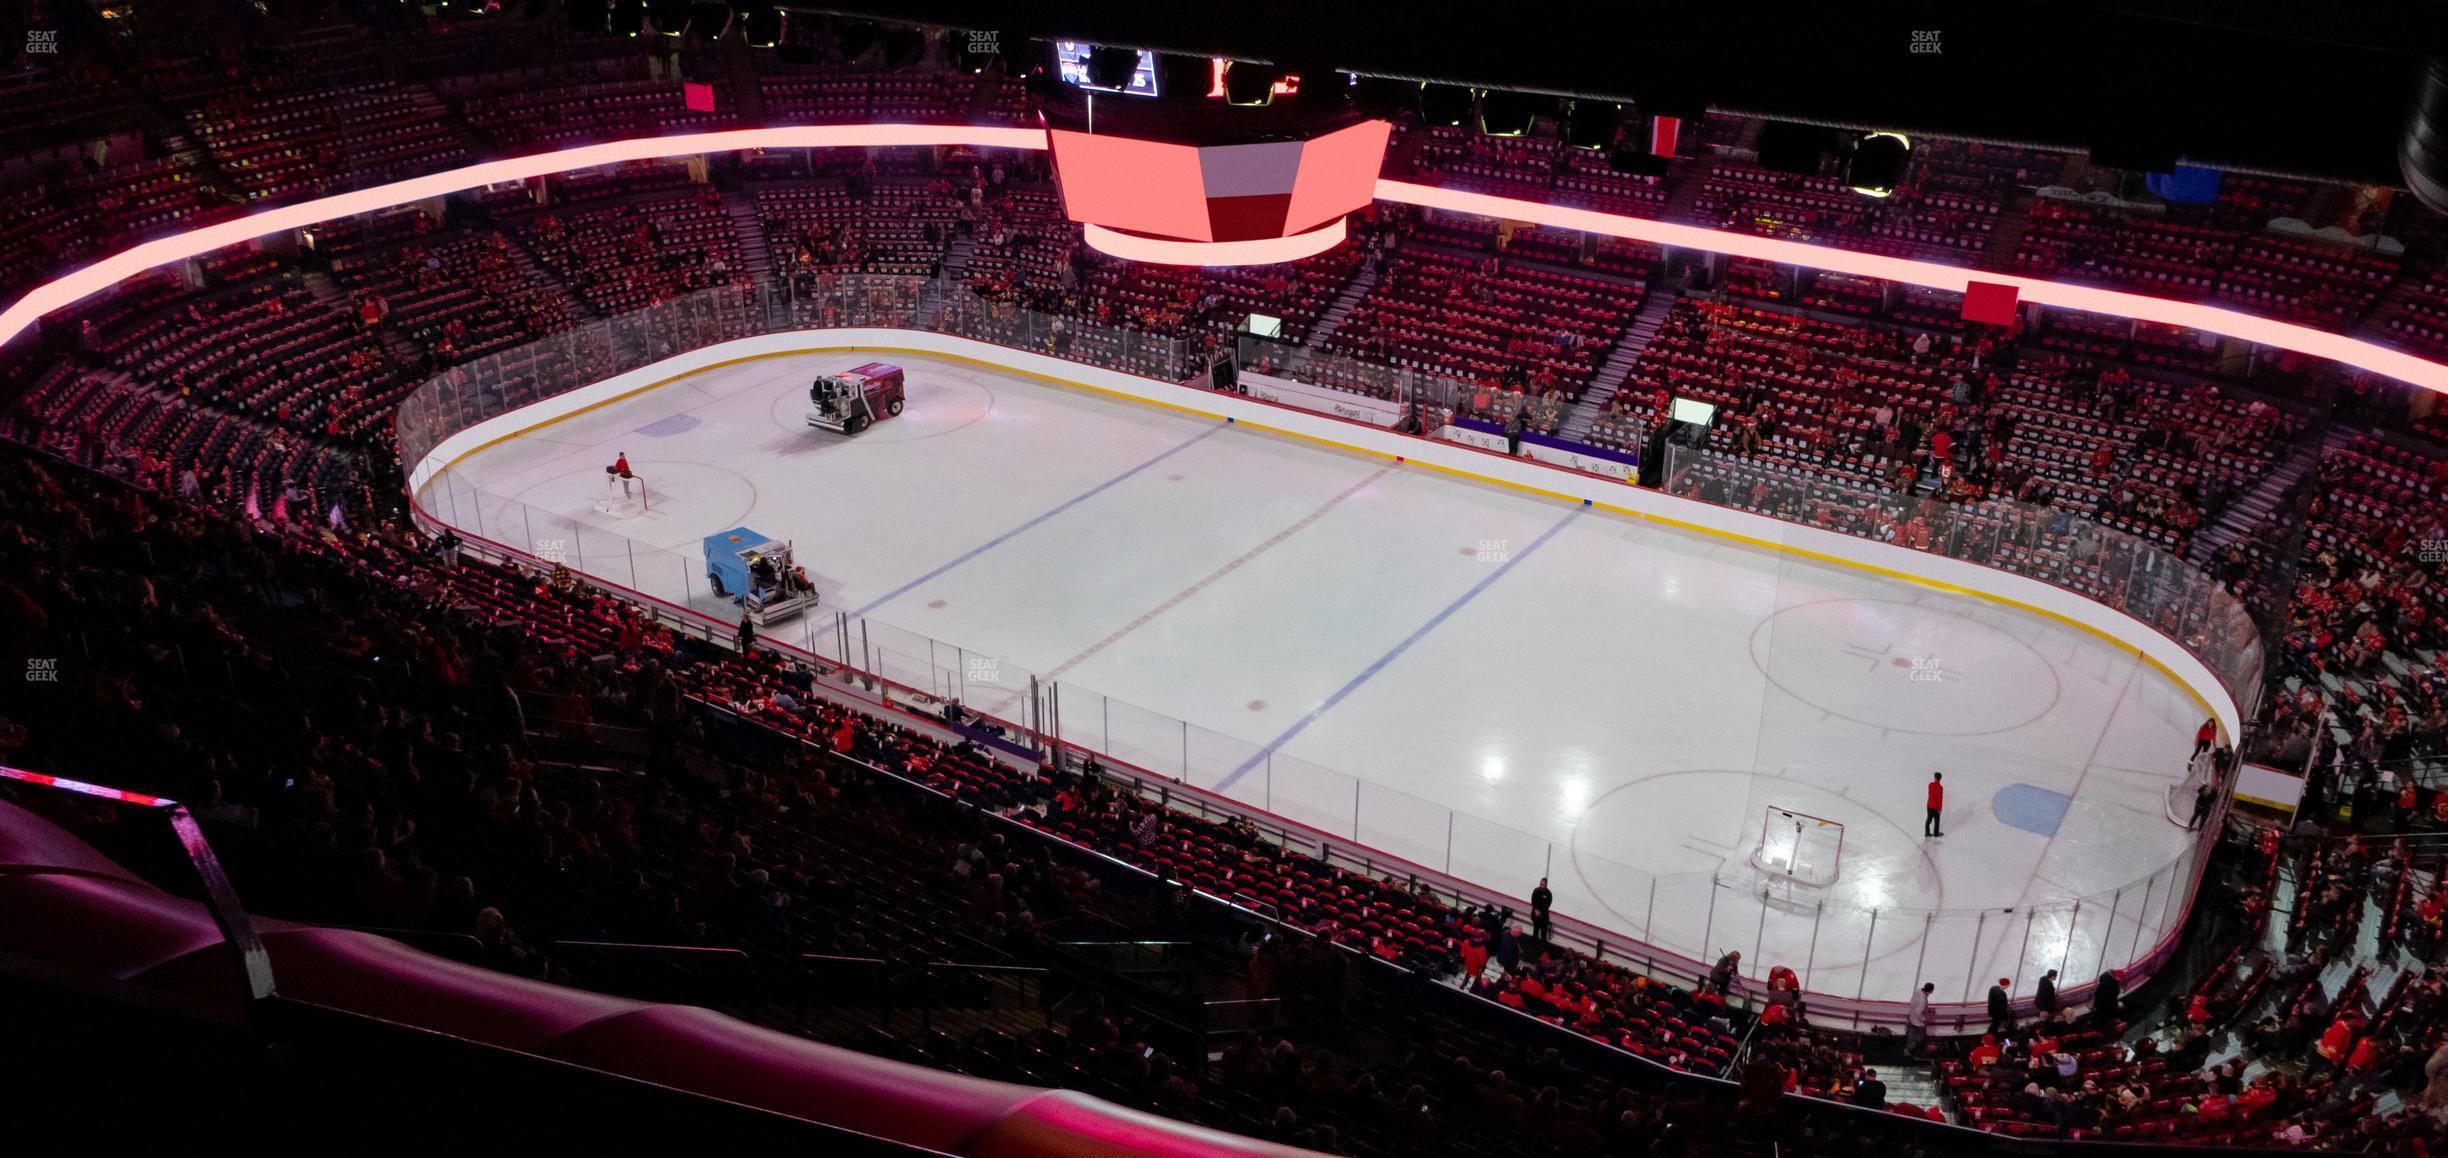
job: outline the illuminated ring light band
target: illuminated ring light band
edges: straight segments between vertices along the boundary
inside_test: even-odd
[[[111,255],[35,288],[0,313],[0,345],[15,339],[41,317],[141,273],[258,237],[491,185],[622,162],[755,149],[959,145],[1044,151],[1047,139],[1042,129],[955,125],[875,124],[773,128],[636,138],[477,164],[278,207],[152,240]]]
[[[1958,292],[1974,282],[2014,286],[2024,301],[2210,332],[2342,363],[2438,392],[2448,393],[2448,366],[2369,341],[2215,306],[1734,233],[1608,213],[1381,179],[1375,190],[1382,200],[1494,217]],[[1043,129],[958,125],[869,124],[770,128],[636,138],[477,164],[271,209],[152,240],[103,258],[35,288],[0,313],[0,345],[16,338],[43,316],[137,274],[258,237],[484,186],[620,162],[749,149],[960,145],[1035,150],[1048,147]]]
[[[1324,226],[1291,236],[1227,242],[1207,242],[1167,239],[1125,232],[1093,224],[1083,224],[1083,241],[1091,248],[1108,255],[1146,263],[1185,266],[1220,266],[1266,264],[1287,262],[1321,253],[1343,242],[1347,235],[1346,218],[1338,216]]]
[[[1381,200],[1527,222],[1734,256],[1959,292],[1974,282],[2016,287],[2022,301],[2199,330],[2344,363],[2437,392],[2448,393],[2448,366],[2361,339],[2215,306],[1861,252],[1383,179],[1376,186]]]

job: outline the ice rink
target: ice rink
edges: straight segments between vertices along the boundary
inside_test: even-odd
[[[1814,991],[1902,1000],[1919,977],[1940,981],[1941,1001],[1975,999],[2001,975],[2026,994],[2045,967],[2079,981],[2145,953],[2181,915],[2186,833],[2163,814],[2204,712],[2185,690],[2110,642],[2010,607],[1408,466],[950,360],[885,355],[909,371],[908,411],[854,439],[806,427],[807,379],[878,358],[842,352],[757,360],[707,371],[479,451],[426,489],[427,510],[490,539],[565,548],[581,570],[730,618],[695,562],[702,536],[741,524],[791,541],[823,594],[823,612],[768,633],[835,655],[834,610],[894,677],[1016,715],[1030,675],[1059,686],[1064,737],[1518,897],[1550,875],[1560,913],[1695,959],[1739,948],[1749,975],[1790,963]],[[1770,806],[1837,820],[1845,840],[1834,883],[1814,888],[1775,879],[1750,863]],[[607,463],[621,451],[648,482],[650,509],[629,518],[597,513]],[[1922,836],[1924,785],[1946,773],[1945,836]]]

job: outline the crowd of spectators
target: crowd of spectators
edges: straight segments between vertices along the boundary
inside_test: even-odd
[[[1517,967],[1470,986],[1525,1013],[1691,1019],[1712,1052],[1671,1061],[1708,1073],[1724,1068],[1738,1018],[1722,1001],[1613,972],[1544,944],[1526,951],[1508,912],[1459,910],[1411,889],[1290,856],[1249,829],[1162,812],[1095,771],[1015,768],[975,743],[845,708],[821,695],[818,672],[679,636],[568,577],[491,564],[392,524],[336,525],[301,515],[236,517],[11,453],[0,457],[0,640],[9,663],[73,653],[59,680],[0,716],[0,759],[18,767],[85,774],[189,801],[253,908],[272,915],[371,926],[506,973],[586,983],[586,939],[726,946],[785,961],[803,952],[918,964],[1036,962],[1051,936],[1167,927],[1195,887],[1260,905],[1276,921],[1247,927],[1237,967],[1251,997],[1281,1002],[1290,1031],[1246,1034],[1214,1058],[1153,1045],[1163,1027],[1089,996],[1025,1039],[997,1030],[902,1041],[869,1025],[847,1035],[852,1044],[940,1066],[1082,1088],[1154,1111],[1339,1154],[1463,1153],[1507,1139],[1536,1153],[1656,1153],[1676,1132],[1731,1129],[1725,1105],[1699,1089],[1642,1094],[1565,1063],[1558,1048],[1445,1020],[1387,979],[1457,972],[1472,956],[1451,946],[1494,934]],[[990,811],[1124,857],[1177,882],[1146,902],[1110,896],[1056,846],[983,822]],[[47,794],[17,795],[118,851],[136,848],[110,812]],[[1353,1018],[1425,1033],[1430,1052],[1350,1045]],[[1354,973],[1368,967],[1336,944],[1405,967],[1400,974]],[[1850,1138],[1848,1130],[1805,1123],[1801,1138]],[[945,794],[913,809],[907,782]]]
[[[253,249],[129,283],[68,313],[76,354],[0,363],[1,434],[116,474],[159,498],[12,457],[0,466],[0,622],[11,657],[81,654],[59,699],[0,720],[0,760],[88,773],[192,800],[265,908],[291,916],[430,932],[507,972],[578,979],[551,942],[590,935],[913,960],[1034,961],[1050,929],[1168,917],[1109,897],[1038,839],[985,823],[986,812],[1251,907],[1286,930],[1250,943],[1243,975],[1313,1033],[1360,1015],[1432,1045],[1401,1059],[1253,1035],[1213,1059],[1144,1041],[1156,1028],[1096,1006],[1036,1035],[864,1044],[941,1065],[1092,1089],[1137,1106],[1336,1153],[1468,1152],[1525,1138],[1563,1153],[1666,1152],[1740,1119],[1710,1094],[1608,1087],[1541,1050],[1472,1033],[1362,991],[1347,949],[1675,1069],[1742,1076],[1751,1107],[1782,1091],[1888,1108],[1856,1049],[1805,1029],[1779,999],[1753,1024],[1721,984],[1676,987],[1521,933],[1509,915],[1309,860],[1244,825],[1190,819],[1081,772],[1016,768],[984,748],[831,703],[810,671],[681,639],[568,577],[452,557],[389,519],[379,461],[392,408],[421,373],[748,275],[732,198],[750,205],[776,274],[821,300],[846,277],[937,274],[964,240],[972,302],[940,326],[1176,377],[1242,312],[1279,313],[1304,338],[1348,288],[1356,303],[1323,346],[1366,363],[1462,381],[1457,413],[1555,432],[1643,301],[1661,264],[1647,247],[1467,219],[1373,216],[1352,244],[1288,269],[1181,271],[1086,256],[1035,163],[894,158],[836,172],[799,157],[730,195],[678,166],[557,178],[552,209],[506,194],[485,228],[408,213],[324,234],[336,301],[308,286],[304,261]],[[1724,300],[1685,299],[1595,418],[1594,441],[1633,448],[1677,393],[1721,402],[1718,460],[1678,483],[1704,499],[1959,554],[1986,532],[1996,557],[2093,592],[2115,592],[2123,542],[2182,551],[2297,445],[2301,419],[2213,376],[2217,352],[2185,334],[2051,317],[2040,332],[1959,324],[1941,302],[1919,323],[1877,283],[1729,263]],[[2269,920],[2282,856],[2296,891],[2281,952],[2229,951],[2170,1026],[2044,1023],[1998,1035],[1943,1071],[1964,1120],[2012,1134],[2383,1149],[2435,1145],[2444,997],[2435,977],[2356,961],[2359,946],[2433,962],[2448,898],[2419,847],[2316,840],[2256,860],[2237,896],[2247,926]],[[344,29],[279,46],[204,50],[148,76],[146,89],[195,135],[193,150],[59,177],[12,195],[0,232],[0,284],[11,288],[159,228],[464,161],[471,147],[507,149],[737,123],[735,83],[710,114],[686,109],[676,80],[620,63],[561,71],[531,96],[499,95],[531,72],[514,45],[417,39],[398,49]],[[2378,435],[2334,444],[2265,528],[2210,555],[2210,572],[2280,623],[2254,756],[2312,770],[2306,816],[2391,833],[2448,827],[2448,650],[2441,636],[2442,458]],[[1691,213],[1716,225],[1872,250],[1977,260],[2004,206],[2053,176],[2055,158],[1970,146],[1928,150],[1896,199],[1870,211],[1825,179],[1769,175],[1726,153],[1742,135],[1711,122],[1664,180],[1615,173],[1552,140],[1407,129],[1395,167],[1411,179],[1647,214],[1696,181]],[[2300,189],[2252,178],[2208,210],[2151,217],[2043,199],[2015,250],[2023,267],[2202,298],[2341,330],[2374,318],[2418,344],[2439,312],[2413,262],[2262,231],[2305,205]],[[1012,116],[1026,98],[1006,80],[877,75],[757,79],[767,111],[803,118]],[[536,757],[540,721],[595,742],[635,735],[635,769],[607,776]],[[812,745],[753,766],[709,720],[737,718]],[[881,788],[887,775],[926,784],[964,807],[914,814]],[[2045,534],[2008,542],[2006,503],[2045,510]],[[1888,488],[1896,504],[1855,503],[1860,485]]]

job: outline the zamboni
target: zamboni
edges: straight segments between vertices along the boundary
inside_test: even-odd
[[[879,420],[901,414],[905,399],[904,373],[900,367],[874,362],[837,375],[817,376],[809,392],[816,409],[807,414],[808,425],[855,435]]]
[[[794,565],[792,546],[788,541],[771,539],[749,528],[741,527],[705,537],[703,545],[708,581],[714,593],[728,598],[743,608],[751,621],[761,626],[816,606],[820,597],[801,569]]]

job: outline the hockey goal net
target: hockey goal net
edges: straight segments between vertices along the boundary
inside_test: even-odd
[[[1846,827],[1840,822],[1770,805],[1765,810],[1759,842],[1751,857],[1754,866],[1776,878],[1807,885],[1827,885],[1837,879]]]
[[[2213,786],[2211,804],[2216,804],[2216,779],[2212,753],[2205,752],[2191,759],[2187,767],[2186,775],[2167,789],[2166,817],[2171,823],[2190,828],[2193,815],[2200,802],[2199,791],[2206,786]]]
[[[613,468],[607,467],[605,472],[607,483],[605,495],[594,502],[593,507],[597,513],[619,518],[635,517],[651,510],[647,480],[642,475],[617,473]]]

